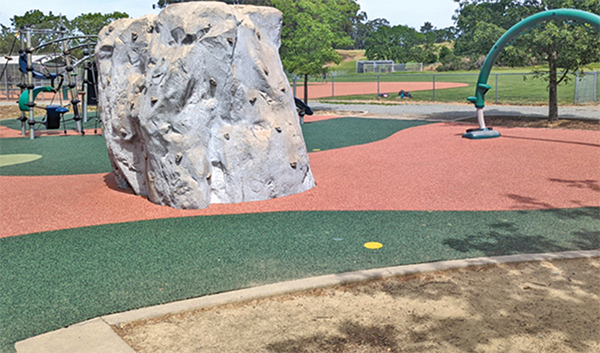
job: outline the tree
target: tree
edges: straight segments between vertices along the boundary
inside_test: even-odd
[[[158,0],[157,4],[156,4],[159,8],[163,8],[170,4],[177,3],[185,2],[200,1],[219,1],[224,2],[228,4],[246,4],[262,6],[271,6],[271,0]]]
[[[535,77],[548,82],[549,102],[549,117],[551,121],[558,119],[558,85],[568,82],[578,70],[591,63],[600,61],[600,35],[586,26],[574,26],[564,21],[554,20],[519,37],[512,45],[507,47],[499,60],[514,66],[529,61],[545,62],[548,66],[548,70],[534,70]],[[503,33],[521,20],[536,13],[547,10],[561,8],[575,8],[600,15],[600,2],[596,0],[582,0],[578,1],[564,0],[462,0],[456,18],[459,33],[455,51],[459,54],[482,54],[483,50],[488,50]]]
[[[369,60],[393,60],[397,62],[402,63],[413,61],[421,61],[423,52],[421,45],[425,43],[425,38],[423,34],[419,33],[414,28],[398,25],[393,27],[384,26],[379,27],[376,32],[367,38],[365,42],[366,55]]]
[[[36,29],[47,29],[56,31],[63,30],[68,33],[72,33],[72,25],[66,16],[55,16],[51,10],[47,16],[41,10],[30,10],[22,16],[15,15],[11,20],[12,27],[18,29],[23,27],[30,26]],[[52,33],[44,33],[36,34],[32,39],[31,47],[36,47],[40,44],[49,41],[58,37],[57,33]],[[44,52],[51,49],[49,48],[41,48],[39,52]]]
[[[308,102],[308,76],[322,73],[326,64],[333,62],[337,64],[341,62],[341,56],[333,49],[351,45],[352,41],[344,27],[345,21],[339,18],[349,14],[345,5],[350,1],[344,0],[296,0],[292,1],[286,0],[272,0],[272,4],[283,13],[283,22],[280,53],[284,68],[290,73],[304,76],[304,100]]]
[[[103,27],[109,24],[115,20],[122,18],[129,18],[128,14],[121,12],[115,12],[107,14],[95,13],[81,14],[73,19],[72,24],[76,31],[81,34],[88,35],[97,35]]]
[[[383,18],[379,18],[372,20],[368,20],[367,14],[365,12],[361,12],[360,15],[363,18],[355,24],[354,31],[352,37],[354,44],[354,49],[365,49],[365,44],[366,38],[372,35],[379,27],[386,26],[391,26],[388,20]]]

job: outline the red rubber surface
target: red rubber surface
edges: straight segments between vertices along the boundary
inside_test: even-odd
[[[513,128],[497,129],[503,134],[500,138],[484,140],[468,140],[460,137],[468,125],[453,123],[438,123],[403,130],[387,139],[369,144],[309,154],[311,167],[318,186],[304,193],[266,201],[237,204],[216,204],[202,210],[178,210],[150,203],[147,199],[117,188],[112,174],[36,177],[0,176],[0,197],[1,237],[68,228],[160,218],[202,215],[286,211],[325,210],[464,210],[472,211],[541,209],[600,206],[600,132],[590,131]]]

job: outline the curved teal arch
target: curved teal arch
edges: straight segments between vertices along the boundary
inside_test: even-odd
[[[557,9],[539,13],[531,16],[523,20],[512,27],[497,41],[488,54],[480,72],[477,82],[475,96],[466,98],[477,107],[480,130],[486,130],[485,123],[483,119],[483,109],[485,105],[485,95],[491,87],[487,83],[492,68],[495,61],[503,49],[514,39],[526,30],[531,28],[539,23],[555,19],[586,23],[590,25],[600,33],[600,16],[589,12],[572,9]],[[484,137],[498,137],[499,133],[494,133],[493,136],[487,136],[484,133]],[[479,137],[465,136],[466,134],[462,137],[475,138]]]

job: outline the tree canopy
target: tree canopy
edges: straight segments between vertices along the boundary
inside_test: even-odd
[[[359,7],[354,0],[302,0],[293,1],[283,0],[272,0],[272,4],[283,13],[283,22],[280,53],[284,68],[291,74],[303,75],[305,79],[305,101],[308,96],[308,76],[323,73],[325,65],[332,62],[337,63],[341,62],[341,56],[333,49],[352,45],[352,41],[348,32],[349,16],[354,10],[354,16],[358,11]]]
[[[384,25],[379,27],[375,32],[366,39],[365,43],[366,55],[369,60],[393,60],[399,63],[404,63],[414,61],[421,61],[423,52],[421,45],[425,43],[425,35],[408,26],[397,25],[392,27]]]
[[[566,21],[554,20],[540,25],[517,38],[511,46],[507,46],[498,60],[501,64],[519,66],[528,63],[546,64],[547,68],[534,71],[538,78],[548,81],[549,99],[549,119],[554,120],[558,119],[557,96],[557,85],[569,80],[571,74],[591,63],[600,61],[600,35],[588,26],[571,24]],[[461,0],[459,9],[455,18],[457,24],[458,36],[455,47],[455,54],[468,56],[472,58],[485,55],[500,37],[509,29],[523,19],[541,11],[562,8],[571,8],[583,10],[600,15],[600,2],[596,0],[583,0],[577,1],[565,0]]]

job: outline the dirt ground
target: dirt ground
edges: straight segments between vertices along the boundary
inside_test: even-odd
[[[15,105],[0,105],[0,120],[15,119],[21,116],[21,113],[19,109],[18,105],[14,104]]]
[[[138,352],[212,352],[291,352],[298,353],[321,352],[444,352],[600,352],[600,259],[595,258],[479,267],[407,276],[311,291],[242,303],[203,309],[114,327],[115,331]]]
[[[600,123],[596,120],[574,119],[560,119],[554,122],[550,122],[547,118],[525,117],[487,116],[486,114],[485,119],[486,125],[489,127],[499,126],[506,127],[522,127],[541,128],[560,129],[591,130],[600,131]],[[477,123],[476,117],[462,121],[468,122]]]

